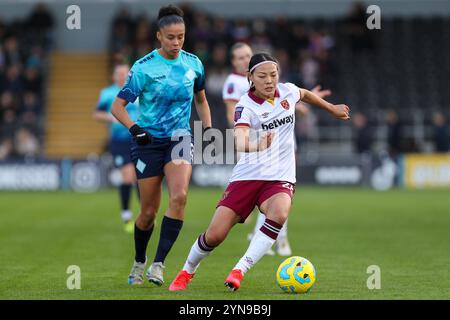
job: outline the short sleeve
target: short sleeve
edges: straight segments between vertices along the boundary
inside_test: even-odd
[[[123,87],[120,91],[117,96],[129,102],[134,102],[138,96],[139,97],[143,90],[145,86],[145,74],[141,70],[137,68],[135,64],[129,72],[128,77]]]
[[[194,84],[194,93],[196,93],[205,89],[205,76],[204,67],[201,61],[199,59],[200,67],[200,71],[198,74]]]
[[[105,90],[102,90],[99,97],[97,104],[96,110],[99,111],[104,111],[108,112],[109,110],[109,100],[106,95]]]
[[[244,126],[250,127],[251,125],[251,121],[252,113],[250,109],[239,104],[237,104],[235,108],[234,119],[235,127]]]
[[[223,100],[232,100],[239,101],[241,97],[241,93],[239,92],[237,83],[233,81],[232,77],[228,77],[225,82],[223,88],[222,92],[222,96]]]
[[[285,83],[286,85],[289,89],[294,95],[296,101],[297,103],[300,99],[301,98],[300,93],[300,88],[295,85],[296,84],[290,83]]]

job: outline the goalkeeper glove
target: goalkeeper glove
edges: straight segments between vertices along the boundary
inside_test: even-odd
[[[145,145],[151,143],[152,143],[153,138],[149,133],[142,129],[139,125],[135,124],[134,125],[130,127],[129,131],[138,145]]]

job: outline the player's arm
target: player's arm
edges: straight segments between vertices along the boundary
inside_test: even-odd
[[[329,90],[322,90],[320,85],[317,85],[310,91],[323,99],[324,98],[330,95],[331,95],[332,92]],[[309,111],[308,107],[303,103],[300,100],[296,105],[296,111],[300,113],[303,116],[307,115]]]
[[[110,123],[117,122],[117,120],[112,115],[109,111],[109,107],[111,102],[108,96],[105,92],[105,90],[102,90],[99,97],[96,108],[93,114],[93,118],[98,121],[106,123]]]
[[[132,121],[126,109],[126,105],[128,104],[128,101],[118,97],[116,97],[112,105],[111,109],[111,113],[114,117],[118,121],[122,124],[129,129],[134,125],[135,125],[134,121]]]
[[[274,132],[269,132],[263,133],[258,141],[250,141],[250,129],[248,126],[240,125],[236,125],[234,130],[235,142],[236,152],[253,152],[262,151],[268,148],[271,144],[274,136]]]
[[[134,122],[130,117],[126,109],[126,105],[130,102],[117,96],[112,105],[111,110],[112,115],[123,125],[128,128],[130,133],[134,138],[138,145],[145,145],[152,142],[153,139],[151,135]]]
[[[318,107],[327,111],[339,119],[346,120],[350,120],[349,111],[350,111],[348,106],[344,104],[340,104],[336,105],[330,103],[326,101],[322,98],[310,91],[302,88],[300,90],[300,100],[308,104]]]
[[[236,100],[227,99],[223,101],[226,106],[226,114],[228,123],[230,127],[233,127],[234,123],[234,115],[235,107],[238,101]]]
[[[212,125],[210,108],[208,102],[206,98],[205,90],[204,89],[195,93],[195,98],[194,98],[196,110],[203,125],[203,128],[210,128]]]

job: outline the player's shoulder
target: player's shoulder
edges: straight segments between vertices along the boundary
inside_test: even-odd
[[[197,61],[201,61],[200,60],[195,54],[188,52],[184,50],[180,50],[180,53],[183,57]]]
[[[286,93],[290,92],[294,92],[299,90],[300,88],[296,85],[294,83],[288,82],[284,82],[286,83],[280,83],[278,84],[278,88],[280,92],[286,92]]]
[[[197,66],[201,66],[202,64],[201,60],[194,54],[186,51],[185,50],[181,50],[180,53],[183,59],[188,62]]]
[[[132,68],[135,71],[137,71],[144,68],[149,65],[153,64],[156,61],[155,56],[155,50],[153,50],[153,51],[142,57],[138,59],[137,59]]]
[[[249,92],[248,92],[243,95],[242,95],[236,105],[236,107],[238,106],[246,108],[252,110],[256,108],[258,108],[258,106],[252,98],[250,97]]]

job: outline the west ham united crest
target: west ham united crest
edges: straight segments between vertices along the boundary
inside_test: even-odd
[[[283,108],[287,110],[289,110],[290,106],[288,101],[285,99],[282,101],[280,102],[282,103],[280,103]]]

